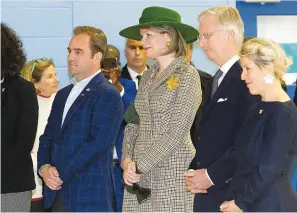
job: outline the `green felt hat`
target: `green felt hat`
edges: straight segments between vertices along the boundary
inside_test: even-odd
[[[170,26],[178,30],[182,35],[186,43],[191,43],[197,40],[198,32],[195,28],[189,25],[181,23],[181,17],[179,13],[171,9],[166,8],[162,7],[152,6],[154,7],[148,7],[144,9],[141,16],[139,20],[139,24],[121,30],[119,34],[124,37],[131,39],[137,40],[141,40],[140,29],[140,28],[145,27],[152,26],[165,25]]]

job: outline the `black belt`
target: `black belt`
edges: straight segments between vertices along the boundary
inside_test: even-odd
[[[119,167],[120,165],[120,163],[118,159],[113,159],[113,167]]]

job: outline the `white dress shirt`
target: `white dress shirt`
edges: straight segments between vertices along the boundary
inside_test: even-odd
[[[62,120],[61,126],[62,126],[65,118],[70,108],[79,95],[87,85],[95,76],[101,72],[101,69],[99,69],[99,70],[90,76],[82,80],[77,82],[78,81],[74,78],[71,79],[72,84],[74,85],[68,97],[64,108]]]
[[[117,151],[116,152],[116,148],[114,145],[113,158],[114,160],[118,160]],[[123,85],[122,87],[122,91],[120,92],[120,96],[123,97],[125,91]]]
[[[143,73],[147,70],[147,66],[144,71],[140,74],[136,72],[128,66],[127,67],[127,68],[132,80],[135,82],[136,86],[136,90],[138,90],[138,85],[139,81],[137,77],[139,75],[141,75],[142,77]]]
[[[218,82],[218,86],[219,86],[223,79],[226,75],[227,73],[234,64],[239,60],[239,56],[237,55],[234,56],[227,61],[221,68],[220,66],[220,69],[223,73],[221,77],[219,78]],[[207,169],[204,171],[206,171],[206,175],[211,182],[213,186],[214,184],[208,174]]]
[[[219,78],[218,82],[218,86],[219,86],[225,76],[232,66],[239,60],[239,57],[240,56],[236,55],[234,56],[227,61],[221,68],[220,66],[220,69],[223,73],[221,77]]]

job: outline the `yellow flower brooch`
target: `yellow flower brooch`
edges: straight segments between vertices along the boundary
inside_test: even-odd
[[[167,85],[169,89],[174,89],[178,87],[179,85],[179,78],[175,76],[170,76],[168,80],[167,81]]]

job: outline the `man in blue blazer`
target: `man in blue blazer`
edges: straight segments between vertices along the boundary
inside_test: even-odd
[[[115,194],[113,180],[113,150],[123,117],[124,111],[121,97],[115,88],[104,76],[100,69],[103,56],[107,44],[107,40],[104,32],[97,28],[86,26],[79,26],[74,29],[74,35],[71,40],[68,49],[68,67],[70,74],[75,77],[72,80],[72,84],[59,91],[56,95],[44,134],[40,138],[40,142],[38,154],[38,163],[39,173],[45,183],[44,192],[44,200],[45,208],[52,207],[53,211],[97,212],[101,211],[108,212],[112,212],[116,210],[115,203]]]
[[[137,92],[135,83],[131,80],[126,79],[124,78],[120,78],[121,74],[120,63],[120,52],[115,46],[111,45],[107,45],[105,56],[111,58],[116,58],[118,62],[117,66],[113,69],[103,70],[106,78],[110,80],[115,87],[116,87],[122,98],[123,103],[125,112],[128,107],[134,100],[136,96],[136,92]],[[121,167],[122,149],[123,140],[126,123],[123,119],[120,129],[116,142],[114,151],[113,160],[115,179],[114,177],[115,182],[116,200],[117,211],[122,213],[122,207],[124,190],[123,177],[123,171]]]
[[[243,40],[243,23],[238,11],[234,7],[225,6],[211,8],[201,13],[199,17],[199,46],[203,48],[208,58],[217,64],[219,68],[218,72],[214,76],[206,105],[203,111],[199,126],[192,137],[196,148],[196,154],[190,166],[193,171],[185,172],[187,189],[196,194],[194,202],[194,212],[215,212],[220,211],[220,205],[224,200],[225,193],[236,169],[236,160],[233,151],[233,146],[237,132],[244,121],[248,110],[255,102],[257,98],[250,95],[245,82],[241,80],[241,76],[242,68],[238,62],[239,58],[238,54]]]

